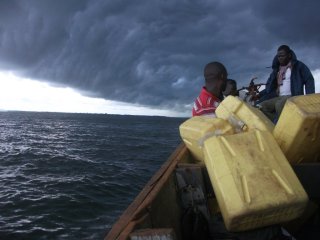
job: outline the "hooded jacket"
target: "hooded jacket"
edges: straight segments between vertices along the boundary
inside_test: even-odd
[[[304,85],[305,87],[305,93],[308,94],[315,93],[315,88],[314,79],[312,74],[308,67],[302,62],[298,60],[293,50],[291,50],[292,59],[291,61],[292,65],[291,74],[291,95],[294,96],[300,95],[304,95]],[[272,67],[273,70],[268,79],[266,85],[266,91],[265,89],[266,96],[263,96],[263,101],[277,96],[276,91],[277,87],[277,74],[280,68],[280,64],[276,55],[273,60]]]

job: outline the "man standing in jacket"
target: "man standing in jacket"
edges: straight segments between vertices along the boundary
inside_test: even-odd
[[[315,88],[314,79],[308,67],[302,62],[297,60],[295,53],[286,45],[283,45],[278,48],[277,54],[273,61],[272,67],[274,71],[271,73],[266,85],[266,95],[261,98],[260,102],[261,110],[271,121],[276,122],[280,115],[286,101],[289,97],[294,96],[315,93]],[[261,101],[264,99],[268,99],[269,100]]]
[[[215,111],[219,104],[223,99],[223,91],[225,91],[227,83],[227,71],[225,67],[222,63],[218,62],[211,62],[206,65],[204,69],[205,86],[201,90],[200,95],[195,99],[194,106],[192,110],[192,116],[209,115],[215,117]]]

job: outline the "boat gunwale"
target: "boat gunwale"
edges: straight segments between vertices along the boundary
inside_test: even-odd
[[[151,178],[129,206],[122,214],[119,218],[114,224],[104,239],[106,240],[121,239],[127,239],[128,236],[132,231],[138,222],[140,217],[144,218],[144,214],[143,210],[149,207],[163,186],[167,181],[179,162],[188,152],[186,147],[184,143],[181,143],[169,157],[160,168]]]

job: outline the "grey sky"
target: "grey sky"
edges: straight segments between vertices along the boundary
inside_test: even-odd
[[[30,0],[26,1],[0,0],[0,70],[10,70],[21,76],[76,88],[88,95],[154,107],[186,110],[184,106],[191,103],[198,94],[203,83],[202,71],[205,64],[211,61],[219,61],[225,64],[231,78],[237,80],[239,87],[248,84],[251,77],[255,75],[259,77],[257,82],[265,82],[270,72],[268,68],[279,45],[287,44],[295,51],[297,58],[303,61],[312,70],[319,69],[320,44],[320,33],[318,29],[320,24],[320,1],[315,0],[307,1],[293,0],[289,1],[209,0],[165,0],[161,1],[143,0],[54,0]]]

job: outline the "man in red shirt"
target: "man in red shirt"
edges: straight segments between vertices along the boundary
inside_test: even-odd
[[[199,96],[195,100],[193,109],[192,110],[192,116],[209,115],[215,117],[215,111],[219,104],[223,99],[223,90],[224,92],[226,87],[227,81],[227,71],[224,65],[218,62],[211,62],[206,65],[204,69],[205,86],[202,89]]]

